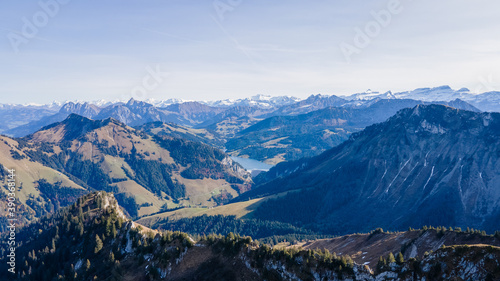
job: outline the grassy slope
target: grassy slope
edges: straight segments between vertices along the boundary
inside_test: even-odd
[[[103,151],[95,144],[108,144],[104,147],[115,147],[118,153],[129,154],[134,146],[137,151],[146,160],[160,161],[166,164],[177,165],[168,150],[164,149],[150,136],[112,120],[105,126],[93,130],[85,134],[86,141],[73,140],[71,146],[72,151],[76,152],[86,159],[100,164],[101,169],[111,178],[128,180],[112,184],[118,187],[120,192],[128,193],[134,197],[138,205],[151,202],[154,206],[142,207],[139,211],[139,216],[158,212],[165,203],[170,208],[175,208],[179,206],[201,206],[214,207],[216,203],[208,199],[222,191],[226,191],[234,197],[238,196],[238,192],[224,179],[215,180],[211,179],[193,180],[182,178],[179,173],[188,167],[180,167],[180,171],[173,171],[173,177],[186,187],[186,197],[176,202],[168,198],[161,198],[154,194],[126,175],[121,167],[125,167],[133,176],[134,172],[121,156],[110,156]],[[54,126],[30,135],[30,142],[43,142],[59,143],[65,138],[63,126]],[[54,151],[61,151],[57,145],[53,145]],[[204,130],[196,130],[195,133],[200,133]]]
[[[245,201],[233,203],[212,208],[185,208],[144,217],[136,221],[139,223],[146,226],[150,226],[159,221],[166,218],[175,219],[188,218],[205,215],[212,216],[216,215],[235,216],[236,218],[249,219],[253,218],[252,213],[254,211],[265,201],[286,195],[287,191],[279,194]]]
[[[157,222],[166,218],[175,219],[196,217],[197,216],[207,215],[211,216],[216,215],[224,215],[229,216],[233,215],[239,218],[251,218],[251,212],[257,208],[267,198],[260,198],[247,201],[230,204],[212,208],[185,208],[177,210],[153,215],[144,217],[138,220],[138,223],[146,226],[150,226]]]
[[[0,136],[0,162],[6,169],[15,169],[17,178],[18,187],[22,185],[22,189],[16,195],[22,203],[25,203],[30,193],[35,196],[39,196],[39,192],[35,187],[35,182],[41,179],[45,179],[52,184],[61,180],[63,186],[79,189],[83,189],[84,188],[75,183],[62,173],[38,163],[30,161],[26,158],[19,160],[14,159],[11,154],[11,150],[17,151],[20,155],[24,154],[15,147],[18,145],[17,141],[4,136]],[[3,188],[2,191],[6,192]]]

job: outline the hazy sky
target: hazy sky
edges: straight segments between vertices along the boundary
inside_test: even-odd
[[[288,0],[216,0],[141,1],[119,0],[49,0],[33,1],[3,0],[0,4],[0,103],[22,103],[72,100],[174,98],[205,100],[248,97],[257,94],[307,96],[311,94],[351,94],[369,89],[381,91],[401,91],[449,84],[452,88],[466,87],[479,91],[500,90],[500,1],[446,0],[442,1],[408,0],[361,1],[351,0],[310,1]]]

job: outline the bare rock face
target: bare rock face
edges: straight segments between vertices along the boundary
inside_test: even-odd
[[[59,113],[64,114],[76,114],[89,118],[93,118],[98,115],[101,109],[95,105],[90,104],[86,103],[78,103],[68,102],[70,103],[66,103],[60,110]]]
[[[403,229],[425,225],[468,226],[492,231],[496,230],[500,216],[500,114],[465,111],[438,105],[420,105],[410,109],[404,109],[385,122],[367,127],[364,131],[355,134],[345,143],[314,158],[282,165],[270,170],[267,180],[280,177],[251,191],[248,196],[268,194],[294,189],[304,189],[302,198],[307,198],[307,194],[321,194],[319,201],[303,204],[313,206],[312,221],[326,223],[332,231],[345,232],[368,231],[377,227],[393,229]]]

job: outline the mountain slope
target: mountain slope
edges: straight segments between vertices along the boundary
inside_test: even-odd
[[[373,268],[377,263],[380,257],[385,257],[390,253],[398,254],[400,251],[406,261],[412,258],[421,259],[425,257],[427,253],[435,252],[442,247],[457,245],[475,245],[484,244],[496,246],[500,246],[500,231],[493,235],[486,235],[477,230],[471,230],[463,231],[458,228],[452,229],[448,229],[444,227],[432,228],[424,227],[424,229],[390,233],[386,232],[379,228],[367,234],[355,234],[326,239],[320,239],[312,241],[301,242],[289,247],[301,247],[305,249],[327,249],[331,252],[340,253],[351,256],[356,263],[360,264],[367,263]]]
[[[165,108],[156,107],[148,103],[132,99],[125,103],[120,102],[111,104],[103,108],[87,103],[75,103],[71,102],[67,103],[55,114],[43,117],[37,120],[32,121],[27,124],[7,130],[6,134],[16,137],[23,137],[51,124],[62,121],[67,118],[70,114],[77,114],[88,118],[102,120],[109,118],[115,119],[127,125],[136,126],[151,122],[172,122],[183,125],[192,126],[199,124],[225,110],[225,109],[212,107],[195,102],[190,102],[170,105]]]
[[[232,233],[225,236],[208,236],[195,241],[185,233],[155,231],[134,223],[126,219],[113,196],[101,191],[82,197],[73,206],[65,208],[52,216],[43,217],[37,222],[19,230],[16,236],[16,265],[12,268],[7,259],[7,240],[1,241],[0,269],[6,272],[0,276],[0,280],[34,280],[41,281],[58,279],[69,280],[232,280],[355,280],[371,281],[392,279],[407,280],[434,280],[438,277],[453,280],[459,277],[468,280],[497,280],[500,276],[498,261],[500,257],[500,248],[488,245],[452,246],[439,249],[423,258],[393,261],[389,259],[383,264],[370,266],[355,263],[350,256],[337,254],[322,249],[304,250],[294,248],[280,249],[254,243],[250,237],[241,237]]]
[[[60,108],[59,112],[51,115],[41,117],[40,119],[34,120],[24,125],[13,128],[4,132],[8,135],[16,137],[23,137],[34,132],[35,132],[41,128],[57,122],[63,121],[65,119],[71,114],[77,114],[89,118],[93,118],[99,113],[101,109],[94,105],[86,103],[77,103],[69,102]]]
[[[412,109],[404,109],[384,123],[373,125],[354,135],[346,142],[314,158],[278,165],[260,178],[270,181],[245,194],[238,200],[290,190],[299,190],[279,199],[266,201],[256,210],[257,218],[277,220],[327,229],[334,232],[343,233],[347,231],[365,231],[379,227],[398,229],[425,225],[468,226],[494,231],[498,226],[497,222],[500,216],[500,113],[479,113],[459,110],[449,107],[434,105],[425,106],[419,105]]]
[[[236,156],[244,156],[271,164],[275,164],[279,162],[295,160],[302,158],[315,156],[347,140],[349,135],[375,123],[383,122],[403,108],[413,107],[420,104],[429,104],[418,100],[374,99],[357,106],[331,107],[310,112],[306,114],[270,117],[254,125],[239,132],[225,144],[229,154]],[[460,100],[449,102],[435,102],[458,108],[473,111],[480,111],[467,103]]]
[[[46,116],[52,115],[57,112],[57,109],[52,107],[46,106],[32,106],[10,105],[0,104],[0,117],[3,122],[0,125],[0,134],[7,130],[15,128],[20,126],[25,125],[30,122],[35,121]]]
[[[421,88],[410,91],[398,93],[394,94],[396,98],[407,98],[416,99],[429,102],[438,100],[447,101],[451,101],[457,99],[463,100],[471,104],[484,111],[500,112],[500,92],[496,91],[478,94],[472,93],[469,89],[465,88],[454,90],[447,86],[439,86],[441,87],[427,88]]]
[[[213,146],[219,148],[223,148],[225,140],[223,139],[217,134],[205,129],[196,129],[182,126],[174,123],[153,122],[134,127],[139,130],[141,130],[151,135],[159,135],[170,136],[174,137],[202,143]]]
[[[62,206],[66,206],[72,203],[80,196],[87,192],[84,188],[69,177],[61,173],[57,170],[43,165],[39,163],[31,161],[19,147],[19,142],[4,136],[0,136],[0,183],[6,187],[8,182],[8,173],[7,169],[13,169],[15,174],[16,186],[15,198],[17,207],[18,224],[22,225],[42,215],[52,212]],[[1,221],[4,222],[7,217],[5,209],[7,202],[6,196],[9,192],[6,188],[2,188],[0,194],[2,198],[0,204],[2,212]],[[0,231],[4,230],[8,224],[4,223],[0,226]]]
[[[459,99],[469,103],[483,111],[500,112],[500,92],[496,91],[481,93],[474,93],[465,87],[458,90],[454,90],[449,86],[445,85],[443,86],[428,88],[419,88],[414,90],[394,93],[388,92],[384,94],[380,94],[377,92],[368,91],[365,93],[356,94],[344,97],[346,100],[353,101],[365,101],[380,97],[384,98],[399,99],[412,99],[427,102],[443,101],[450,102],[454,100]]]
[[[356,131],[360,129],[350,122],[354,113],[350,110],[338,108],[328,108],[303,115],[287,116],[277,116],[268,118],[248,128],[237,133],[235,137],[229,140],[226,144],[229,153],[235,156],[246,157],[265,162],[269,164],[274,164],[286,160],[292,160],[316,155],[344,141],[352,131]]]
[[[221,109],[214,108],[195,102],[188,102],[180,104],[176,104],[170,105],[165,108],[159,108],[148,103],[132,99],[125,103],[119,103],[110,105],[104,108],[95,119],[100,119],[113,118],[127,125],[136,126],[152,122],[173,122],[182,125],[192,126],[202,122],[207,118],[216,114],[223,110]]]
[[[184,102],[186,103],[174,104],[170,105],[164,108],[166,111],[174,113],[178,115],[182,119],[186,121],[182,122],[176,122],[182,125],[188,125],[193,126],[204,122],[208,119],[212,118],[218,114],[224,111],[224,109],[210,106],[196,102]]]
[[[262,117],[278,116],[291,115],[304,114],[313,111],[329,107],[338,107],[344,105],[348,101],[344,99],[331,94],[331,96],[318,94],[319,95],[310,95],[307,99],[300,101],[287,105],[282,106],[268,115]]]
[[[196,125],[196,128],[203,128],[214,132],[226,139],[234,137],[236,133],[256,123],[263,119],[257,117],[272,111],[272,109],[263,109],[258,107],[244,106],[233,106],[218,114],[204,121],[203,123]]]
[[[250,182],[248,174],[221,151],[203,144],[166,136],[153,136],[127,126],[111,118],[103,120],[92,120],[73,114],[63,121],[50,125],[20,140],[18,149],[32,160],[65,174],[88,190],[103,190],[117,192],[120,204],[128,206],[127,210],[133,216],[153,213],[168,208],[174,208],[185,205],[213,206],[220,203],[220,197],[234,198],[241,192],[247,190]]]
[[[235,100],[231,99],[212,101],[204,101],[203,103],[216,107],[220,107],[224,108],[233,107],[246,106],[264,108],[262,109],[280,107],[286,105],[292,104],[301,100],[295,97],[289,96],[276,96],[260,95],[256,95],[249,98]]]

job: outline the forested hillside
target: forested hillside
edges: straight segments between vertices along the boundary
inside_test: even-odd
[[[249,237],[243,237],[230,233],[225,236],[205,236],[196,241],[186,234],[179,232],[160,232],[143,227],[126,219],[113,196],[101,191],[79,198],[76,203],[21,229],[16,236],[18,260],[14,273],[7,271],[10,267],[5,258],[5,247],[1,247],[0,270],[5,271],[0,280],[35,280],[40,281],[57,279],[62,280],[228,280],[308,280],[316,278],[342,280],[382,280],[388,277],[403,280],[421,279],[432,280],[436,278],[453,279],[460,277],[476,280],[496,280],[500,275],[500,270],[497,264],[500,254],[500,248],[486,245],[451,245],[419,257],[406,260],[399,254],[395,255],[391,252],[386,252],[377,265],[360,264],[355,262],[350,255],[333,253],[326,249],[305,249],[294,247],[278,249],[256,243]]]
[[[19,178],[23,183],[21,189],[26,188],[20,197],[21,202],[37,216],[51,212],[74,201],[79,196],[87,192],[100,190],[117,193],[117,199],[132,217],[190,205],[205,206],[213,206],[221,203],[220,193],[228,194],[231,199],[250,188],[251,180],[248,174],[219,149],[200,143],[165,135],[149,135],[142,131],[131,128],[113,119],[93,120],[77,115],[70,115],[66,120],[48,126],[29,136],[19,139],[5,138],[3,151],[10,156],[0,160],[4,167],[17,167]],[[32,173],[37,176],[26,176],[25,173]],[[37,172],[33,169],[39,169],[47,172]]]
[[[402,110],[386,122],[370,126],[363,131],[352,136],[348,141],[314,158],[279,165],[255,181],[266,182],[236,199],[241,200],[279,193],[288,190],[297,190],[282,197],[266,201],[254,212],[255,218],[280,221],[331,233],[365,232],[378,227],[393,229],[419,228],[424,225],[438,225],[468,227],[484,229],[491,233],[498,229],[500,193],[498,184],[500,172],[498,163],[499,149],[500,115],[495,113],[480,113],[458,110],[450,107],[431,105]]]

